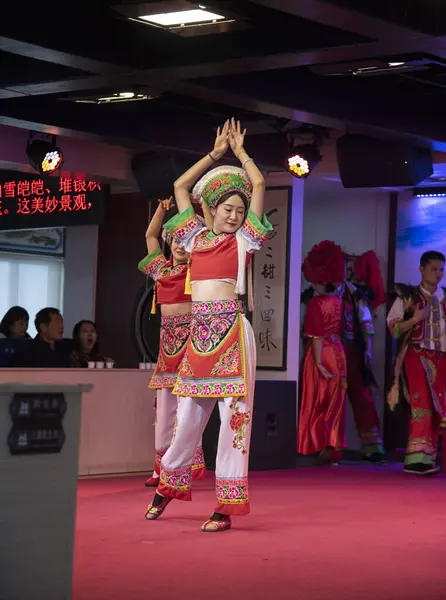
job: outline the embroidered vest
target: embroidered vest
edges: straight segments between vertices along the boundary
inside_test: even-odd
[[[417,323],[411,331],[410,342],[415,345],[422,345],[428,347],[433,350],[437,351],[441,351],[440,326],[440,316],[446,319],[446,303],[445,299],[442,300],[436,295],[429,296],[424,294],[420,288],[416,288],[408,318],[416,308],[429,308],[429,317]]]

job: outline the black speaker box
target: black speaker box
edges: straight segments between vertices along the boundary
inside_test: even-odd
[[[190,168],[194,161],[194,158],[188,155],[167,153],[162,151],[157,152],[151,151],[134,157],[131,159],[131,168],[141,193],[152,199],[164,198],[169,194],[173,194],[173,183],[179,176]]]
[[[343,136],[337,140],[337,160],[342,183],[345,188],[398,187],[409,187],[414,186],[428,178],[433,174],[432,154],[429,149],[419,148],[402,141],[390,141],[352,134]]]
[[[294,469],[296,465],[296,381],[256,381],[249,468],[255,470]],[[217,403],[203,436],[203,448],[206,465],[209,470],[215,470],[215,464],[220,424],[219,412]]]

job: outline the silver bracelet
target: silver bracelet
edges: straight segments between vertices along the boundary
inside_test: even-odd
[[[242,165],[242,168],[245,169],[245,165],[249,162],[254,162],[254,159],[250,158],[249,158],[245,160]]]

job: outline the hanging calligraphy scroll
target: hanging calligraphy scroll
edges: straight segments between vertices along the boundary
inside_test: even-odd
[[[255,308],[252,319],[252,323],[256,338],[257,360],[257,368],[267,370],[286,370],[287,366],[288,291],[289,273],[289,244],[292,188],[288,187],[267,188],[265,203],[265,212],[274,229],[273,235],[255,255],[253,268]]]

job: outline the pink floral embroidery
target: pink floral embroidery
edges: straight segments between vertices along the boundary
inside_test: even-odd
[[[178,374],[160,374],[154,373],[151,381],[149,387],[152,389],[157,389],[174,388],[177,378]]]
[[[161,462],[162,458],[166,452],[167,450],[168,449],[164,449],[162,450],[156,450],[155,460],[155,464],[159,471],[161,464]]]
[[[220,478],[216,480],[216,491],[217,501],[221,504],[243,504],[248,503],[249,499],[248,494],[248,478],[232,479],[226,479]]]
[[[190,236],[190,234],[203,228],[203,226],[197,215],[194,215],[188,219],[170,232],[166,232],[166,240],[170,245],[173,239],[181,242]]]
[[[245,386],[242,380],[238,380],[234,383],[228,383],[224,381],[219,381],[215,382],[211,380],[205,381],[192,381],[183,379],[184,375],[180,369],[180,376],[176,381],[174,388],[173,393],[182,396],[218,398],[225,397],[240,397],[246,395]]]
[[[213,248],[219,245],[224,241],[229,234],[222,233],[216,236],[210,237],[208,235],[209,232],[207,230],[203,230],[201,234],[197,235],[195,239],[193,249],[194,251],[201,250],[209,248]]]
[[[162,354],[160,352],[159,354],[155,371],[156,374],[165,373],[167,370],[167,368]]]
[[[233,448],[236,449],[241,450],[243,455],[247,453],[244,443],[248,435],[247,426],[251,420],[251,415],[250,411],[244,412],[240,412],[238,409],[238,402],[236,398],[232,400],[230,407],[233,411],[230,422],[230,428],[235,434],[233,441]]]
[[[241,362],[240,361],[240,350],[239,343],[235,342],[230,348],[223,353],[211,371],[211,375],[227,375],[235,373],[239,370]]]
[[[199,446],[196,450],[194,457],[194,462],[192,466],[192,470],[196,470],[201,469],[205,467],[205,463],[203,449]]]
[[[161,464],[160,477],[160,482],[169,488],[179,491],[186,491],[190,489],[192,480],[191,467],[185,467],[181,469],[170,471],[166,469]]]
[[[155,280],[158,278],[162,268],[166,265],[167,261],[163,254],[160,253],[152,260],[146,264],[144,266],[142,270],[145,274]]]
[[[179,369],[179,373],[184,377],[190,378],[194,377],[194,374],[192,368],[188,359],[187,350],[186,353],[182,361]]]

